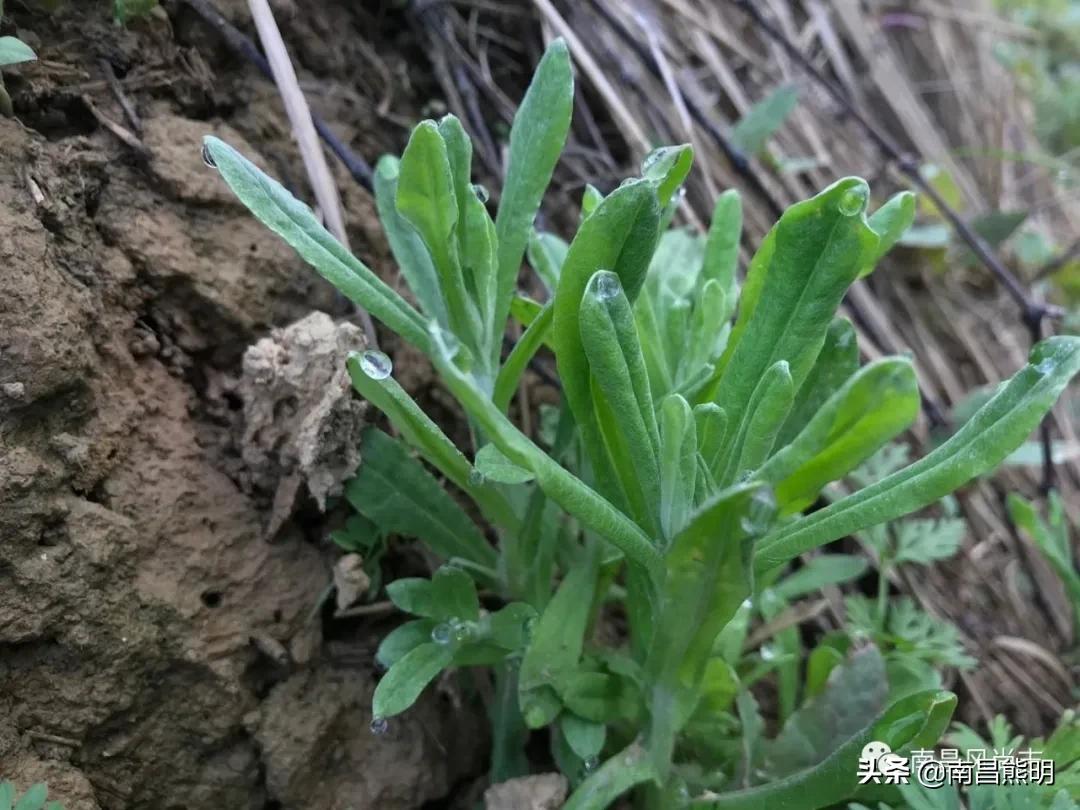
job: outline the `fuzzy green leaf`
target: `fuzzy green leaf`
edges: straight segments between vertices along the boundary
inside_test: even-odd
[[[640,291],[656,241],[659,218],[659,209],[653,185],[646,181],[635,181],[620,187],[603,201],[593,214],[583,222],[567,254],[554,300],[553,336],[559,373],[565,396],[581,432],[583,444],[593,464],[601,492],[609,498],[618,490],[594,411],[591,374],[581,335],[581,305],[590,280],[598,270],[608,270],[618,275],[626,298],[632,302]]]
[[[374,717],[387,718],[399,714],[412,706],[426,686],[445,668],[452,662],[455,651],[453,645],[428,642],[415,647],[396,662],[377,684],[373,697],[372,710]]]
[[[1080,337],[1058,336],[1043,340],[1033,348],[1027,366],[1019,372],[949,440],[922,459],[868,487],[800,520],[795,521],[776,531],[760,544],[756,560],[758,571],[767,571],[806,551],[870,526],[897,518],[930,504],[977,476],[992,469],[1030,434],[1080,367]]]
[[[532,472],[513,463],[492,444],[486,444],[478,451],[474,462],[475,470],[486,480],[504,484],[522,484],[534,480],[535,476]]]
[[[431,619],[417,619],[400,625],[383,639],[376,652],[376,660],[382,666],[388,669],[409,652],[420,645],[431,641],[431,633],[436,625],[436,621]]]
[[[479,348],[480,325],[477,312],[466,288],[453,235],[459,224],[459,209],[455,186],[455,178],[446,141],[435,121],[423,121],[413,131],[400,160],[396,200],[397,212],[415,227],[430,253],[437,274],[451,329],[457,337],[473,348]],[[462,161],[460,142],[456,143],[455,162]]]
[[[821,409],[825,403],[859,368],[859,352],[855,330],[850,321],[845,318],[836,318],[830,323],[823,346],[809,374],[797,393],[790,413],[777,438],[776,446],[782,448],[791,443]]]
[[[694,154],[693,148],[689,143],[673,146],[662,146],[652,151],[644,158],[641,168],[642,177],[655,183],[657,188],[657,195],[661,208],[666,207],[685,180],[692,166]]]
[[[388,285],[352,255],[323,227],[310,209],[231,147],[212,135],[204,138],[204,154],[216,167],[239,200],[261,221],[290,245],[325,278],[351,300],[365,308],[376,318],[425,353],[432,349],[424,318]]]
[[[556,39],[549,46],[537,67],[529,87],[514,118],[510,134],[509,155],[505,181],[495,222],[497,231],[498,259],[497,303],[494,322],[500,341],[502,328],[506,320],[521,263],[537,211],[569,132],[573,103],[573,76],[568,48],[562,39]],[[500,346],[496,340],[494,348],[496,360]]]
[[[7,66],[37,60],[36,54],[30,47],[14,36],[1,36],[0,41],[0,66]]]
[[[878,234],[880,240],[877,249],[860,273],[860,278],[872,272],[880,260],[900,239],[913,223],[916,211],[916,197],[911,192],[903,191],[895,195],[868,217],[869,226]]]
[[[759,382],[769,368],[782,359],[789,364],[793,390],[798,390],[810,372],[823,345],[837,307],[865,260],[878,245],[878,237],[867,225],[864,209],[868,191],[865,181],[854,177],[839,181],[816,196],[789,208],[775,227],[770,248],[768,236],[759,253],[768,266],[750,270],[757,275],[746,282],[749,290],[752,282],[761,291],[753,293],[769,306],[753,306],[740,335],[731,334],[735,345],[719,379],[715,401],[733,418],[733,437],[742,436],[754,410],[749,406]]]
[[[528,716],[530,693],[543,686],[559,687],[565,678],[577,668],[583,647],[597,575],[597,552],[588,550],[581,564],[571,567],[551,600],[533,627],[531,640],[522,661],[519,676],[519,690],[523,713]]]
[[[793,600],[810,593],[816,592],[826,587],[843,584],[858,578],[864,574],[869,564],[867,559],[862,556],[838,554],[822,554],[812,559],[793,573],[785,577],[772,588],[785,600]]]
[[[590,367],[596,423],[602,435],[611,465],[634,518],[648,531],[656,532],[660,486],[658,471],[659,435],[652,404],[652,396],[631,308],[616,274],[599,270],[590,280],[580,306],[581,344]]]
[[[357,511],[387,531],[422,539],[438,554],[447,559],[458,557],[492,568],[496,557],[493,549],[473,522],[447,492],[399,442],[374,428],[369,428],[363,433],[362,456],[363,460],[356,476],[346,485],[345,496]]]
[[[729,189],[721,194],[717,199],[713,212],[708,233],[702,275],[705,280],[717,280],[729,295],[735,289],[743,217],[741,197],[736,189]],[[732,308],[735,303],[732,297]]]
[[[933,746],[945,728],[956,704],[956,697],[950,693],[933,690],[911,695],[896,701],[871,723],[859,729],[831,752],[817,765],[763,785],[722,794],[713,794],[693,802],[688,806],[694,810],[756,810],[767,807],[771,810],[815,810],[833,805],[851,796],[858,786],[858,762],[863,746],[873,740],[885,742],[894,753]]]
[[[417,231],[397,210],[396,201],[399,167],[400,162],[396,157],[385,156],[377,162],[374,177],[374,189],[377,211],[393,255],[408,285],[425,313],[434,318],[444,327],[448,326],[447,314],[439,286],[438,278],[430,253]]]
[[[775,486],[778,501],[786,512],[800,511],[812,502],[825,484],[839,479],[912,424],[918,415],[920,400],[916,377],[910,361],[903,358],[885,358],[866,366],[850,378],[820,408],[801,433],[788,445],[771,458],[759,474]]]

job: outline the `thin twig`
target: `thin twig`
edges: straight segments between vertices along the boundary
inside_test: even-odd
[[[235,52],[250,62],[267,78],[273,80],[273,72],[268,61],[260,52],[254,43],[227,20],[223,16],[209,0],[184,0],[202,19],[219,32],[229,47]],[[323,141],[346,167],[356,182],[370,192],[373,188],[373,174],[370,165],[345,145],[318,116],[312,114],[312,120],[316,130]]]
[[[1020,308],[1025,320],[1062,317],[1065,313],[1060,308],[1032,299],[1022,282],[1006,267],[983,240],[923,177],[919,169],[921,161],[901,148],[888,134],[866,117],[845,92],[827,77],[778,29],[767,20],[756,6],[748,0],[729,0],[739,7],[812,78],[827,91],[849,116],[859,124],[869,138],[932,201],[980,261],[1001,283]]]
[[[312,189],[328,228],[338,241],[348,250],[349,244],[339,193],[322,150],[309,106],[300,87],[293,64],[269,4],[268,0],[248,0],[248,4],[295,137]],[[374,323],[366,309],[357,304],[356,310],[370,346],[377,347],[378,343]]]
[[[119,104],[132,128],[136,134],[142,134],[142,122],[133,104],[121,85],[115,73],[112,63],[108,59],[102,58],[100,62],[108,86]]]

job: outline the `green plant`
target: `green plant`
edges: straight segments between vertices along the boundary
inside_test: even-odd
[[[63,810],[63,806],[55,801],[46,803],[48,796],[48,790],[45,784],[37,784],[28,789],[22,797],[18,799],[14,784],[8,781],[0,781],[0,810],[44,810]]]
[[[987,759],[996,755],[1022,757],[1028,751],[1035,759],[1046,759],[1054,762],[1054,778],[1052,783],[1006,784],[974,784],[961,788],[953,783],[931,788],[919,784],[917,780],[899,787],[899,799],[873,805],[873,810],[958,810],[965,807],[977,810],[1078,810],[1077,798],[1080,794],[1080,725],[1074,710],[1066,710],[1050,737],[1027,740],[1016,734],[1003,716],[997,715],[989,725],[986,737],[960,722],[955,724],[942,742],[964,755],[974,752]],[[865,805],[851,804],[848,810],[872,810]]]
[[[36,55],[30,47],[16,37],[3,35],[0,39],[0,68],[36,60]],[[3,82],[0,76],[0,114],[9,117],[13,115],[12,103]],[[0,19],[2,19],[4,10],[3,0],[0,0]]]
[[[117,21],[124,24],[133,19],[148,14],[156,8],[158,4],[158,0],[114,0],[114,15]]]
[[[1070,538],[1070,523],[1059,494],[1052,490],[1049,494],[1046,521],[1042,518],[1036,505],[1016,493],[1009,493],[1007,503],[1010,516],[1015,525],[1032,541],[1062,581],[1073,607],[1076,626],[1080,628],[1080,577],[1074,560]]]
[[[765,740],[740,662],[750,597],[784,587],[787,565],[824,544],[927,506],[995,465],[1027,437],[1080,366],[1080,338],[1053,337],[1035,346],[1028,364],[956,433],[929,455],[807,516],[822,486],[847,474],[912,423],[920,406],[914,371],[905,358],[888,358],[859,367],[853,327],[834,315],[847,288],[873,266],[913,219],[914,199],[902,193],[868,216],[869,187],[859,178],[846,178],[787,211],[757,250],[740,293],[735,279],[742,206],[735,191],[720,196],[706,237],[669,225],[694,156],[688,145],[659,148],[611,195],[587,191],[583,218],[570,245],[532,231],[535,216],[568,132],[574,90],[568,49],[557,40],[543,57],[511,129],[506,178],[494,220],[488,215],[486,191],[470,184],[471,142],[454,116],[419,124],[400,159],[382,158],[376,172],[376,202],[394,254],[421,309],[412,306],[334,240],[305,206],[225,143],[206,137],[203,154],[247,207],[338,288],[428,357],[469,420],[476,452],[468,459],[394,380],[389,357],[373,350],[349,358],[354,387],[396,426],[400,441],[369,430],[363,464],[387,470],[371,503],[395,493],[402,506],[368,518],[422,537],[449,562],[429,578],[400,579],[386,586],[391,600],[415,618],[386,638],[377,655],[389,668],[375,691],[373,729],[379,731],[448,666],[489,665],[494,669],[492,779],[522,773],[527,729],[551,727],[553,754],[576,787],[566,808],[601,808],[634,789],[643,807],[822,807],[858,794],[856,759],[868,739],[886,741],[894,752],[932,744],[947,725],[956,697],[934,688],[888,700],[881,654],[853,651],[788,718],[790,745]],[[554,351],[564,402],[545,448],[523,433],[506,414],[527,364],[544,345]],[[406,446],[469,498],[498,535],[497,547],[408,452]],[[553,293],[543,305],[514,295],[517,276],[525,253]],[[626,615],[627,644],[603,645],[593,633],[603,617]],[[844,719],[810,745],[794,745],[819,717],[838,715]],[[499,351],[510,314],[528,327],[504,360]],[[479,603],[478,583],[504,605],[491,613]]]

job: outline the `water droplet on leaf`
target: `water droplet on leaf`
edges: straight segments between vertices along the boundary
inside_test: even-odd
[[[431,632],[431,638],[433,642],[442,645],[448,644],[453,640],[452,627],[447,623],[440,623],[433,628]]]
[[[376,717],[372,719],[369,727],[372,734],[379,736],[383,736],[388,730],[389,726],[388,719],[381,717]]]
[[[586,773],[590,773],[596,769],[599,765],[599,759],[595,756],[588,756],[583,762],[583,768]]]
[[[621,282],[618,275],[612,272],[606,271],[601,271],[594,278],[592,282],[592,292],[595,298],[600,301],[608,301],[617,297],[621,290]]]
[[[480,470],[474,467],[469,471],[468,480],[469,484],[473,486],[483,486],[486,482],[486,477]]]
[[[391,359],[383,352],[376,350],[367,350],[362,353],[360,357],[360,366],[364,373],[369,377],[375,380],[383,380],[388,378],[392,372],[393,366]]]
[[[524,639],[526,644],[531,642],[535,629],[537,621],[537,617],[533,616],[524,621],[522,627]]]
[[[483,184],[473,184],[472,189],[481,203],[487,203],[490,197],[488,189]]]
[[[867,186],[863,184],[859,184],[845,191],[841,196],[838,204],[838,208],[841,214],[845,216],[856,216],[864,211],[868,202],[869,192]]]
[[[201,152],[203,161],[209,168],[217,168],[217,165],[213,157],[209,148],[209,145],[204,143],[202,147],[202,152]]]
[[[650,152],[644,159],[641,165],[641,174],[645,174],[667,155],[670,150],[668,147],[660,147]]]

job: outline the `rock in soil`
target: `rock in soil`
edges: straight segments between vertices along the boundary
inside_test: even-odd
[[[562,807],[568,793],[568,781],[562,774],[550,773],[516,778],[492,786],[484,793],[485,810],[557,810]]]

